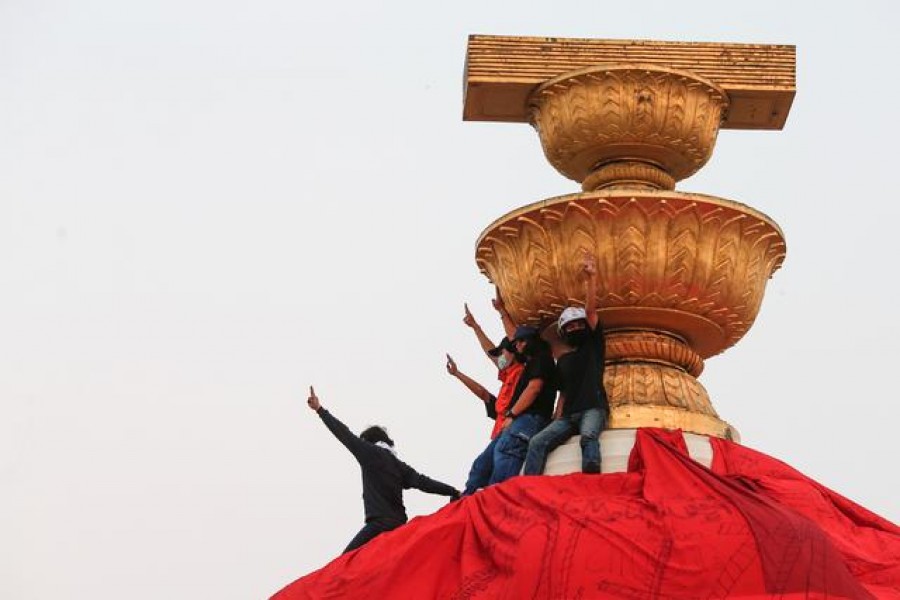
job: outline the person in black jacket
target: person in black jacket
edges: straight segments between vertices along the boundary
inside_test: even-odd
[[[524,370],[518,379],[509,405],[503,413],[504,420],[494,453],[494,466],[489,485],[499,483],[519,474],[524,462],[530,439],[548,424],[552,415],[556,390],[554,378],[554,363],[550,347],[540,336],[538,330],[529,326],[518,326],[512,340],[515,351],[516,360],[524,364]]]
[[[394,444],[383,427],[377,426],[369,427],[357,437],[343,423],[323,408],[311,385],[307,403],[309,407],[316,412],[330,431],[354,456],[361,467],[365,516],[365,524],[348,545],[342,553],[357,549],[378,535],[396,528],[406,523],[408,519],[402,499],[402,489],[415,488],[428,493],[446,496],[456,499],[460,497],[460,492],[451,486],[431,479],[417,472],[395,456],[393,449]]]
[[[585,308],[567,307],[558,319],[558,333],[570,349],[559,357],[557,363],[557,381],[560,392],[554,415],[554,421],[530,440],[522,474],[535,475],[543,473],[548,454],[575,433],[581,433],[582,471],[586,473],[601,473],[601,456],[598,436],[607,423],[610,409],[603,381],[605,364],[605,336],[597,311],[597,274],[594,257],[589,255],[584,258],[581,270],[586,277],[586,295]]]

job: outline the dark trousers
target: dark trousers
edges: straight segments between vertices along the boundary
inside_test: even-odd
[[[516,418],[498,437],[493,439],[481,454],[473,462],[463,495],[471,495],[480,488],[499,483],[519,474],[527,452],[529,441],[547,422],[545,418],[534,414],[526,413]]]
[[[403,521],[392,519],[380,519],[376,518],[367,521],[363,528],[359,531],[344,550],[342,554],[357,549],[384,532],[390,531],[404,524]]]
[[[494,456],[495,448],[499,440],[499,436],[492,440],[482,453],[476,458],[471,467],[463,495],[471,495],[480,488],[486,487],[489,483],[494,467]]]
[[[599,473],[601,457],[598,438],[600,433],[604,428],[608,417],[607,411],[600,408],[593,408],[584,411],[573,413],[555,420],[540,432],[532,437],[528,447],[523,474],[528,475],[538,475],[543,473],[548,454],[554,449],[566,441],[572,435],[580,431],[581,436],[582,458],[582,472]]]
[[[514,419],[510,425],[499,436],[494,450],[493,469],[489,484],[499,483],[519,474],[524,462],[531,438],[547,425],[547,418],[531,413],[525,413]]]

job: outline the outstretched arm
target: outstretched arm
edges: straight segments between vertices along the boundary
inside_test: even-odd
[[[311,385],[310,388],[310,394],[307,401],[308,406],[317,413],[330,432],[359,460],[366,449],[366,443],[350,431],[349,428],[338,419],[329,413],[321,404]]]
[[[464,317],[463,322],[472,329],[481,347],[485,353],[487,353],[496,347],[494,344],[487,336],[470,311],[466,302],[464,305]],[[497,358],[488,354],[488,356],[492,362],[497,363]]]
[[[456,498],[460,497],[461,492],[455,488],[449,485],[430,478],[417,472],[413,469],[404,463],[401,463],[403,468],[403,484],[405,489],[414,488],[422,491],[428,493]]]
[[[492,301],[492,305],[499,314],[503,325],[506,336],[509,340],[512,340],[515,334],[516,326],[507,309],[500,293],[499,288],[496,288],[496,293],[495,297]]]
[[[447,354],[447,362],[446,366],[448,374],[454,377],[464,384],[468,389],[486,404],[492,404],[495,399],[493,395],[484,387],[459,370],[455,362],[449,354]]]
[[[582,273],[586,276],[586,293],[585,310],[588,324],[591,330],[595,330],[599,322],[599,317],[597,313],[597,273],[594,255],[586,254],[583,261],[581,269]]]

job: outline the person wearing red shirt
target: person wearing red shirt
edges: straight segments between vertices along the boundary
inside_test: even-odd
[[[508,408],[519,379],[524,369],[524,365],[517,361],[514,354],[515,350],[509,339],[515,332],[515,326],[508,314],[499,295],[491,302],[500,315],[506,334],[500,344],[495,346],[471,313],[466,303],[464,304],[464,324],[472,329],[480,345],[488,357],[498,367],[498,378],[501,382],[500,389],[496,397],[483,386],[458,369],[455,362],[448,353],[447,358],[447,370],[450,375],[456,378],[484,403],[488,418],[494,419],[494,424],[491,435],[491,441],[481,454],[473,461],[463,494],[470,495],[478,489],[488,485],[494,470],[494,455],[496,446],[506,418],[504,414]]]
[[[517,330],[499,296],[493,302],[494,308],[500,313],[507,335],[496,348],[465,305],[464,323],[472,329],[482,348],[498,368],[498,378],[502,383],[497,397],[490,393],[486,388],[458,369],[451,356],[447,354],[447,372],[455,377],[484,402],[488,417],[494,420],[491,441],[473,462],[463,495],[470,495],[480,488],[502,481],[518,473],[519,459],[524,457],[524,449],[519,453],[520,439],[527,445],[526,432],[517,431],[523,427],[508,431],[502,435],[515,417],[508,412],[515,399],[524,392],[519,388],[520,378],[525,369],[524,362],[516,359],[516,346],[510,339],[516,339]],[[520,425],[526,425],[527,418]]]

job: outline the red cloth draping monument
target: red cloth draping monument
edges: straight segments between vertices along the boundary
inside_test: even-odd
[[[712,438],[713,466],[709,470],[688,458],[681,433],[649,429],[639,430],[626,474],[517,477],[447,506],[431,516],[420,517],[285,587],[272,598],[278,600],[345,598],[360,599],[527,599],[624,598],[628,599],[747,598],[900,598],[900,529],[773,458],[731,442]]]

